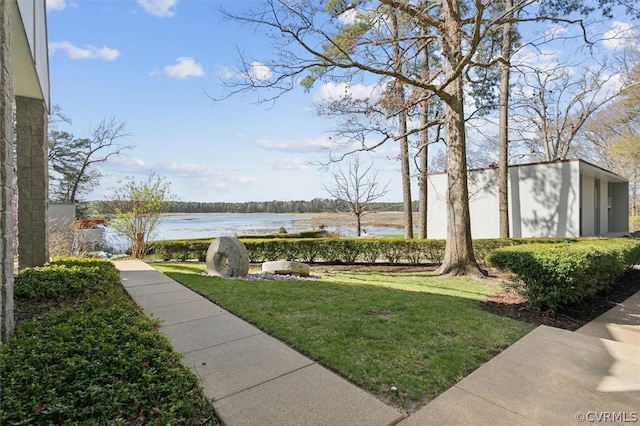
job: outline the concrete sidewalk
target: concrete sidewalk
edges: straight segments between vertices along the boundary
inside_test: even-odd
[[[222,421],[228,425],[400,425],[404,426],[433,424],[454,425],[531,425],[592,423],[596,421],[640,422],[640,292],[575,332],[541,326],[492,359],[417,412],[408,417],[333,373],[164,275],[142,261],[114,261],[120,271],[123,285],[148,316],[162,320],[160,330],[168,337],[176,351],[183,354],[183,362],[195,371]]]
[[[399,424],[405,426],[432,424],[455,425],[566,425],[586,423],[628,424],[640,423],[640,291],[575,332],[544,326],[540,326]]]
[[[157,271],[142,261],[130,260],[113,262],[120,271],[123,285],[134,300],[149,317],[161,320],[160,331],[167,336],[176,351],[183,354],[183,363],[189,366],[199,377],[207,397],[211,398],[218,416],[227,425],[393,425],[403,418],[404,414],[386,405],[368,393],[355,386],[251,325],[225,311],[206,299]]]

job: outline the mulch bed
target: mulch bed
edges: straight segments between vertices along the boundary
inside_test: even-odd
[[[567,306],[555,311],[538,309],[528,306],[525,299],[517,295],[514,291],[506,290],[497,295],[482,302],[482,309],[492,313],[528,323],[539,325],[545,325],[574,331],[625,300],[640,290],[640,270],[634,269],[629,271],[619,280],[615,286],[594,296],[578,305]],[[329,267],[334,270],[397,272],[419,272],[436,270],[434,266],[392,265],[386,264],[364,265],[366,264],[344,265],[316,265],[311,268],[325,268]],[[489,269],[489,276],[493,278],[509,279],[509,274],[496,270]]]
[[[537,309],[527,306],[526,301],[511,292],[504,292],[483,302],[483,309],[499,315],[534,324],[551,326],[573,331],[581,327],[617,305],[640,290],[640,270],[634,269],[624,274],[615,286],[605,291],[601,292],[577,305],[571,305],[555,311]]]

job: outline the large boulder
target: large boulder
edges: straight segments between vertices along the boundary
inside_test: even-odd
[[[262,272],[266,273],[282,275],[310,276],[310,268],[308,264],[292,261],[279,260],[281,261],[274,261],[264,262],[262,265]]]
[[[211,243],[207,251],[206,260],[207,274],[224,277],[243,277],[248,274],[249,266],[249,259],[247,251],[242,242],[236,238],[223,236],[216,239]]]

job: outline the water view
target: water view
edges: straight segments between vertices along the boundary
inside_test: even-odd
[[[290,233],[314,229],[310,215],[300,214],[283,214],[261,213],[239,214],[221,214],[209,213],[207,214],[178,214],[166,215],[161,218],[151,239],[152,241],[179,239],[190,239],[226,236],[249,235],[261,235],[279,232],[281,227]],[[334,232],[341,236],[355,236],[355,222],[337,224],[329,221],[324,228],[328,231]],[[402,234],[402,226],[377,226],[369,224],[364,227],[366,233],[371,234],[383,235]],[[120,249],[126,248],[126,242],[108,226],[105,229],[105,241],[108,246]]]

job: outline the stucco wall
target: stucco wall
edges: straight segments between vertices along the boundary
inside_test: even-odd
[[[591,176],[587,176],[583,175],[581,178],[581,193],[582,201],[581,205],[582,227],[581,231],[582,235],[589,236],[594,235],[595,230],[594,207],[595,200],[594,187],[594,183],[595,179]]]
[[[580,212],[579,205],[580,194],[578,162],[560,162],[544,164],[526,165],[509,168],[509,196],[510,232],[512,237],[573,237],[579,235]],[[469,179],[470,208],[472,237],[476,239],[481,238],[497,238],[499,234],[499,222],[497,180],[497,169],[470,170]],[[430,239],[446,238],[446,204],[445,200],[446,182],[446,174],[438,174],[429,176],[429,188],[428,233]]]

